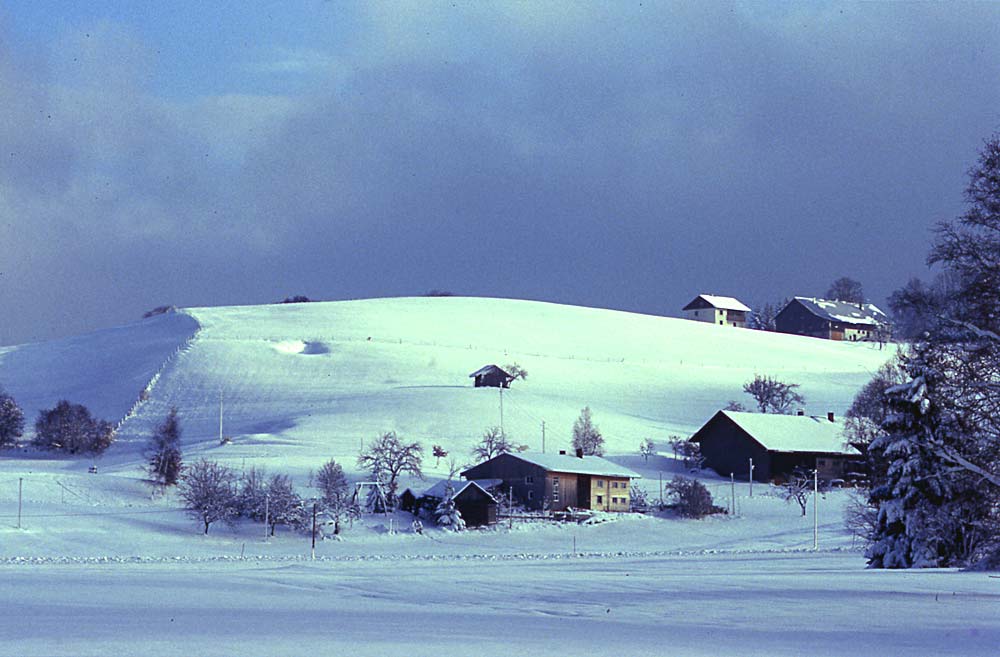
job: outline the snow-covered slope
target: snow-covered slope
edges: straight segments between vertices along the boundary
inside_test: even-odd
[[[105,457],[106,464],[134,465],[148,430],[174,405],[180,410],[186,452],[246,463],[269,461],[292,473],[303,472],[334,456],[350,465],[363,442],[392,429],[406,439],[444,446],[463,462],[485,428],[502,423],[499,390],[473,387],[467,375],[485,364],[519,362],[530,374],[502,394],[503,427],[518,441],[540,451],[544,420],[547,451],[568,448],[572,424],[583,406],[589,405],[612,453],[633,452],[646,436],[663,445],[670,434],[689,435],[730,399],[741,399],[741,384],[758,372],[801,384],[809,413],[844,412],[857,390],[892,352],[864,344],[850,344],[716,326],[684,320],[528,301],[448,297],[390,299],[242,307],[194,308],[116,329],[51,343],[17,347],[0,354],[0,378],[33,418],[38,409],[64,397],[87,404],[100,416],[116,420],[126,417],[142,389],[149,387],[148,400],[138,405],[121,425],[118,444]],[[220,398],[223,412],[223,430],[233,443],[218,445]]]
[[[53,407],[61,398],[85,404],[95,416],[116,422],[122,419],[137,402],[141,394],[197,332],[198,324],[191,316],[179,312],[157,316],[132,324],[49,342],[0,348],[0,384],[13,396],[24,411],[29,427],[40,409]]]

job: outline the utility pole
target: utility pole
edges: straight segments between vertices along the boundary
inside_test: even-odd
[[[504,428],[503,413],[503,389],[502,385],[499,389],[499,399],[500,421],[500,427],[502,433]]]
[[[814,472],[814,546],[814,550],[818,550],[818,468]]]
[[[19,478],[18,508],[17,525],[17,529],[21,529],[22,503],[23,478]]]
[[[316,531],[317,519],[317,503],[314,502],[313,506],[312,517],[312,530],[311,553],[311,560],[315,560]]]
[[[512,485],[509,490],[508,510],[509,522],[509,529],[512,529],[513,523],[513,511],[512,502],[513,490]]]
[[[736,515],[735,484],[734,473],[731,472],[731,492],[732,512],[732,516],[735,517]]]
[[[224,437],[223,436],[223,392],[220,387],[219,413],[219,441],[220,445],[223,444]]]
[[[542,452],[544,455],[545,451],[545,422],[544,419],[541,423],[542,437]]]
[[[264,526],[265,530],[264,535],[264,541],[267,542],[268,538],[269,516],[269,494],[265,494],[265,521]]]
[[[752,456],[749,459],[749,497],[752,497],[753,483],[753,475],[754,467]]]

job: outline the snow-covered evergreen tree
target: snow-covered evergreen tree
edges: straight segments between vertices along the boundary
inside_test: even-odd
[[[973,559],[991,539],[996,527],[996,506],[986,481],[968,470],[954,467],[953,456],[976,451],[975,419],[965,407],[968,392],[964,390],[968,381],[955,369],[964,367],[958,359],[961,346],[925,345],[916,346],[902,361],[911,381],[887,389],[889,415],[884,425],[885,433],[877,437],[869,447],[870,456],[887,464],[883,480],[873,482],[871,499],[878,507],[875,529],[867,554],[870,566],[889,568],[930,567],[962,565]]]
[[[24,421],[24,415],[22,410],[11,396],[0,385],[0,449],[10,448],[17,445],[17,440],[23,435]]]
[[[872,566],[893,567],[960,565],[978,561],[1000,562],[1000,311],[1000,133],[985,141],[978,163],[969,171],[970,183],[966,190],[968,210],[954,221],[940,223],[927,263],[942,266],[950,285],[948,295],[926,294],[919,284],[911,284],[896,297],[902,306],[913,311],[923,328],[919,341],[902,360],[911,381],[888,390],[890,416],[885,425],[886,434],[873,440],[868,453],[886,465],[886,474],[875,472],[871,500],[878,504],[879,512],[868,555]]]
[[[182,466],[182,457],[180,445],[180,429],[176,408],[171,408],[163,423],[157,427],[150,439],[150,446],[147,453],[147,471],[156,483],[165,486],[178,484]]]
[[[580,416],[574,423],[572,431],[573,438],[572,442],[575,450],[582,450],[583,455],[590,455],[603,456],[604,452],[604,439],[600,431],[597,426],[593,424],[591,410],[589,406],[582,409]]]
[[[454,488],[450,485],[446,485],[445,496],[438,505],[435,511],[435,515],[438,525],[450,527],[453,531],[460,531],[465,529],[465,522],[456,506],[454,499]]]

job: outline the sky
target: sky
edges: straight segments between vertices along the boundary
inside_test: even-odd
[[[294,294],[322,300],[419,295],[434,289],[466,295],[535,299],[673,316],[698,293],[733,295],[753,306],[795,295],[822,295],[834,279],[850,275],[878,305],[912,276],[929,277],[925,259],[935,223],[961,214],[966,176],[984,139],[1000,129],[1000,4],[541,2],[139,2],[17,0],[0,4],[0,345],[34,342],[134,321],[152,307],[270,303]]]

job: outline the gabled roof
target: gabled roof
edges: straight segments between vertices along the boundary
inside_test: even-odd
[[[721,296],[705,294],[700,294],[681,310],[688,310],[693,308],[699,299],[703,300],[713,307],[718,309],[738,311],[751,312],[751,309],[738,300],[732,297]]]
[[[468,376],[471,378],[491,373],[495,371],[500,373],[510,380],[514,377],[495,364],[491,364],[483,367]]]
[[[494,483],[490,485],[495,485],[502,483],[502,479],[488,480],[472,480],[466,481],[442,479],[423,492],[422,496],[440,499],[444,498],[446,494],[446,490],[449,485],[453,488],[453,496],[456,497],[460,494],[467,488],[471,486],[478,488],[489,498],[493,499],[486,489],[490,486],[489,481]]]
[[[588,455],[581,458],[574,455],[528,452],[510,453],[505,455],[533,464],[550,472],[555,472],[636,479],[640,479],[641,475],[635,472],[601,457]]]
[[[867,325],[874,326],[888,324],[889,320],[888,316],[872,303],[857,304],[843,301],[804,297],[797,297],[788,303],[798,302],[808,311],[824,320],[842,323]]]
[[[814,452],[856,456],[860,453],[853,447],[846,445],[843,433],[843,424],[838,421],[832,422],[826,417],[789,415],[726,411],[719,411],[708,423],[714,422],[719,416],[727,417],[736,424],[767,450],[779,452]],[[693,438],[697,440],[697,432]]]

